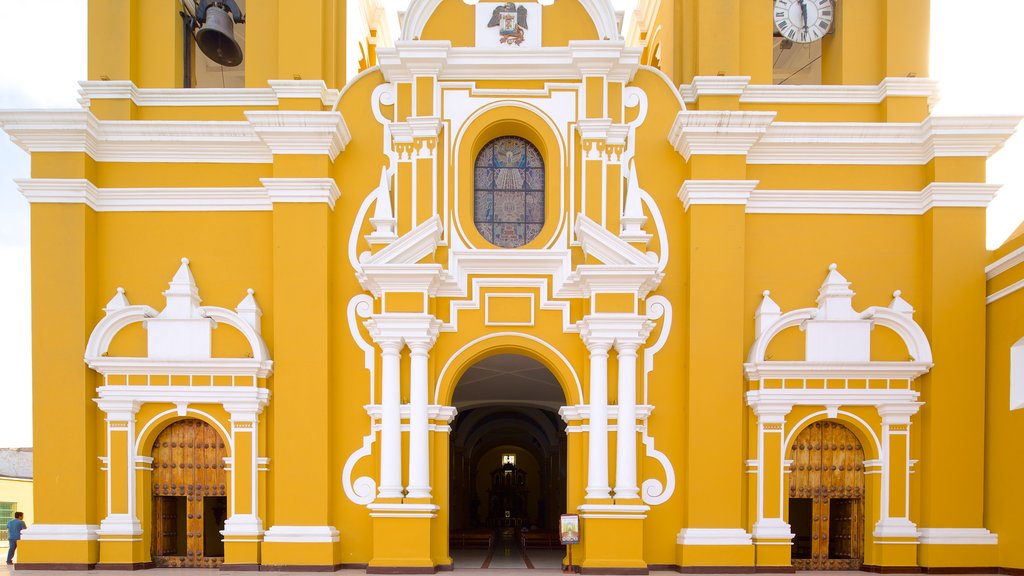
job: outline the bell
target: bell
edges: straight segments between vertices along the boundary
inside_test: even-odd
[[[243,56],[241,48],[233,37],[233,27],[234,23],[231,13],[215,3],[206,9],[206,23],[196,32],[196,41],[199,48],[206,56],[215,62],[224,66],[233,67],[241,63]]]

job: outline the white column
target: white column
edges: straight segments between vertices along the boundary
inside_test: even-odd
[[[400,354],[403,347],[402,341],[398,338],[379,341],[382,351],[382,404],[381,427],[380,483],[379,498],[403,498],[403,492],[401,477],[401,410],[400,387]]]
[[[791,540],[793,536],[790,526],[784,519],[786,497],[784,492],[785,480],[785,460],[786,446],[784,441],[786,416],[791,412],[793,406],[786,404],[776,404],[760,403],[752,407],[758,419],[757,462],[756,488],[757,496],[756,518],[753,528],[753,536],[755,540]]]
[[[410,425],[409,476],[408,497],[430,499],[431,489],[429,477],[429,441],[428,418],[428,366],[429,352],[432,342],[428,340],[411,340],[406,340],[410,349],[411,360],[410,367]]]
[[[608,482],[608,432],[607,409],[607,375],[608,353],[611,344],[607,341],[596,341],[592,340],[586,343],[590,356],[590,407],[589,430],[588,479],[586,491],[586,499],[607,499],[611,497]]]
[[[640,343],[633,341],[616,341],[615,346],[618,356],[618,409],[617,426],[616,481],[614,490],[616,499],[635,499],[639,497],[639,490],[637,485],[636,438],[637,431],[636,420],[636,373],[637,351]]]
[[[876,408],[882,420],[882,461],[880,495],[880,518],[873,533],[876,538],[895,537],[918,537],[917,526],[909,519],[910,493],[910,433],[911,417],[918,411],[920,403],[907,402],[889,405],[878,405]]]
[[[226,520],[222,534],[227,538],[250,538],[263,536],[264,531],[259,511],[259,417],[266,403],[265,397],[252,401],[224,402],[224,407],[230,416],[232,446],[230,483],[231,487],[229,506],[229,516]],[[244,499],[239,499],[239,495],[243,495]]]
[[[99,408],[106,413],[107,431],[107,515],[101,522],[98,534],[102,536],[138,536],[143,532],[137,513],[136,498],[137,491],[136,483],[135,434],[136,416],[142,405],[142,401],[104,398],[95,399]],[[119,494],[114,492],[114,475],[123,475],[125,482],[125,491]]]

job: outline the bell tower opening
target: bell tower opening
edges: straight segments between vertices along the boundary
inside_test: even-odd
[[[566,401],[558,380],[543,364],[531,358],[516,354],[497,354],[480,361],[468,369],[457,384],[452,402],[459,412],[452,426],[450,456],[450,549],[456,568],[561,568],[564,549],[558,541],[558,520],[566,507],[567,467],[567,447],[565,426],[557,411]]]

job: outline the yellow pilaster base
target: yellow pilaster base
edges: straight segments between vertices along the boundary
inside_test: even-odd
[[[261,563],[261,551],[260,540],[253,538],[250,540],[224,540],[224,563],[222,569],[226,570],[235,569],[250,569],[257,566]]]
[[[919,544],[918,549],[918,555],[920,566],[928,568],[992,568],[999,565],[998,552],[998,545],[946,544]]]
[[[679,571],[686,573],[702,572],[709,570],[719,572],[724,568],[735,569],[739,572],[749,571],[755,564],[755,547],[746,531],[742,529],[708,528],[688,528],[681,531],[677,538],[676,560]]]
[[[137,569],[151,567],[152,563],[149,553],[148,543],[140,535],[130,536],[105,535],[99,539],[99,558],[98,569]]]
[[[793,571],[791,555],[792,547],[791,541],[783,540],[780,541],[759,541],[755,543],[755,563],[758,569],[771,569],[771,571]]]
[[[18,566],[21,569],[59,565],[63,569],[89,569],[99,561],[99,544],[97,540],[66,540],[59,541],[37,540],[22,540],[19,544],[17,550]]]
[[[581,526],[580,535],[584,558],[579,562],[581,574],[645,574],[649,571],[644,556],[644,535],[643,524],[649,507],[644,505],[630,505],[584,504],[579,507]]]
[[[433,504],[420,504],[370,504],[373,527],[373,555],[367,567],[367,573],[403,573],[414,574],[433,573],[438,570],[431,556],[431,526],[439,508]]]
[[[262,545],[262,562],[264,566],[286,569],[294,567],[298,570],[309,569],[306,567],[316,567],[322,569],[335,569],[339,563],[337,559],[339,546],[336,542],[268,542],[264,541]]]
[[[865,558],[865,565],[871,569],[880,568],[884,570],[892,568],[911,567],[916,569],[918,565],[917,557],[918,545],[913,539],[906,542],[898,541],[887,543],[874,543],[872,558]]]

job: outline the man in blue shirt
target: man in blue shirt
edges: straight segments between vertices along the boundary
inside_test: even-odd
[[[14,518],[7,523],[7,527],[9,535],[9,542],[10,546],[7,558],[7,565],[13,564],[13,560],[18,542],[21,538],[21,533],[27,526],[23,519],[24,515],[22,512],[14,512]]]

